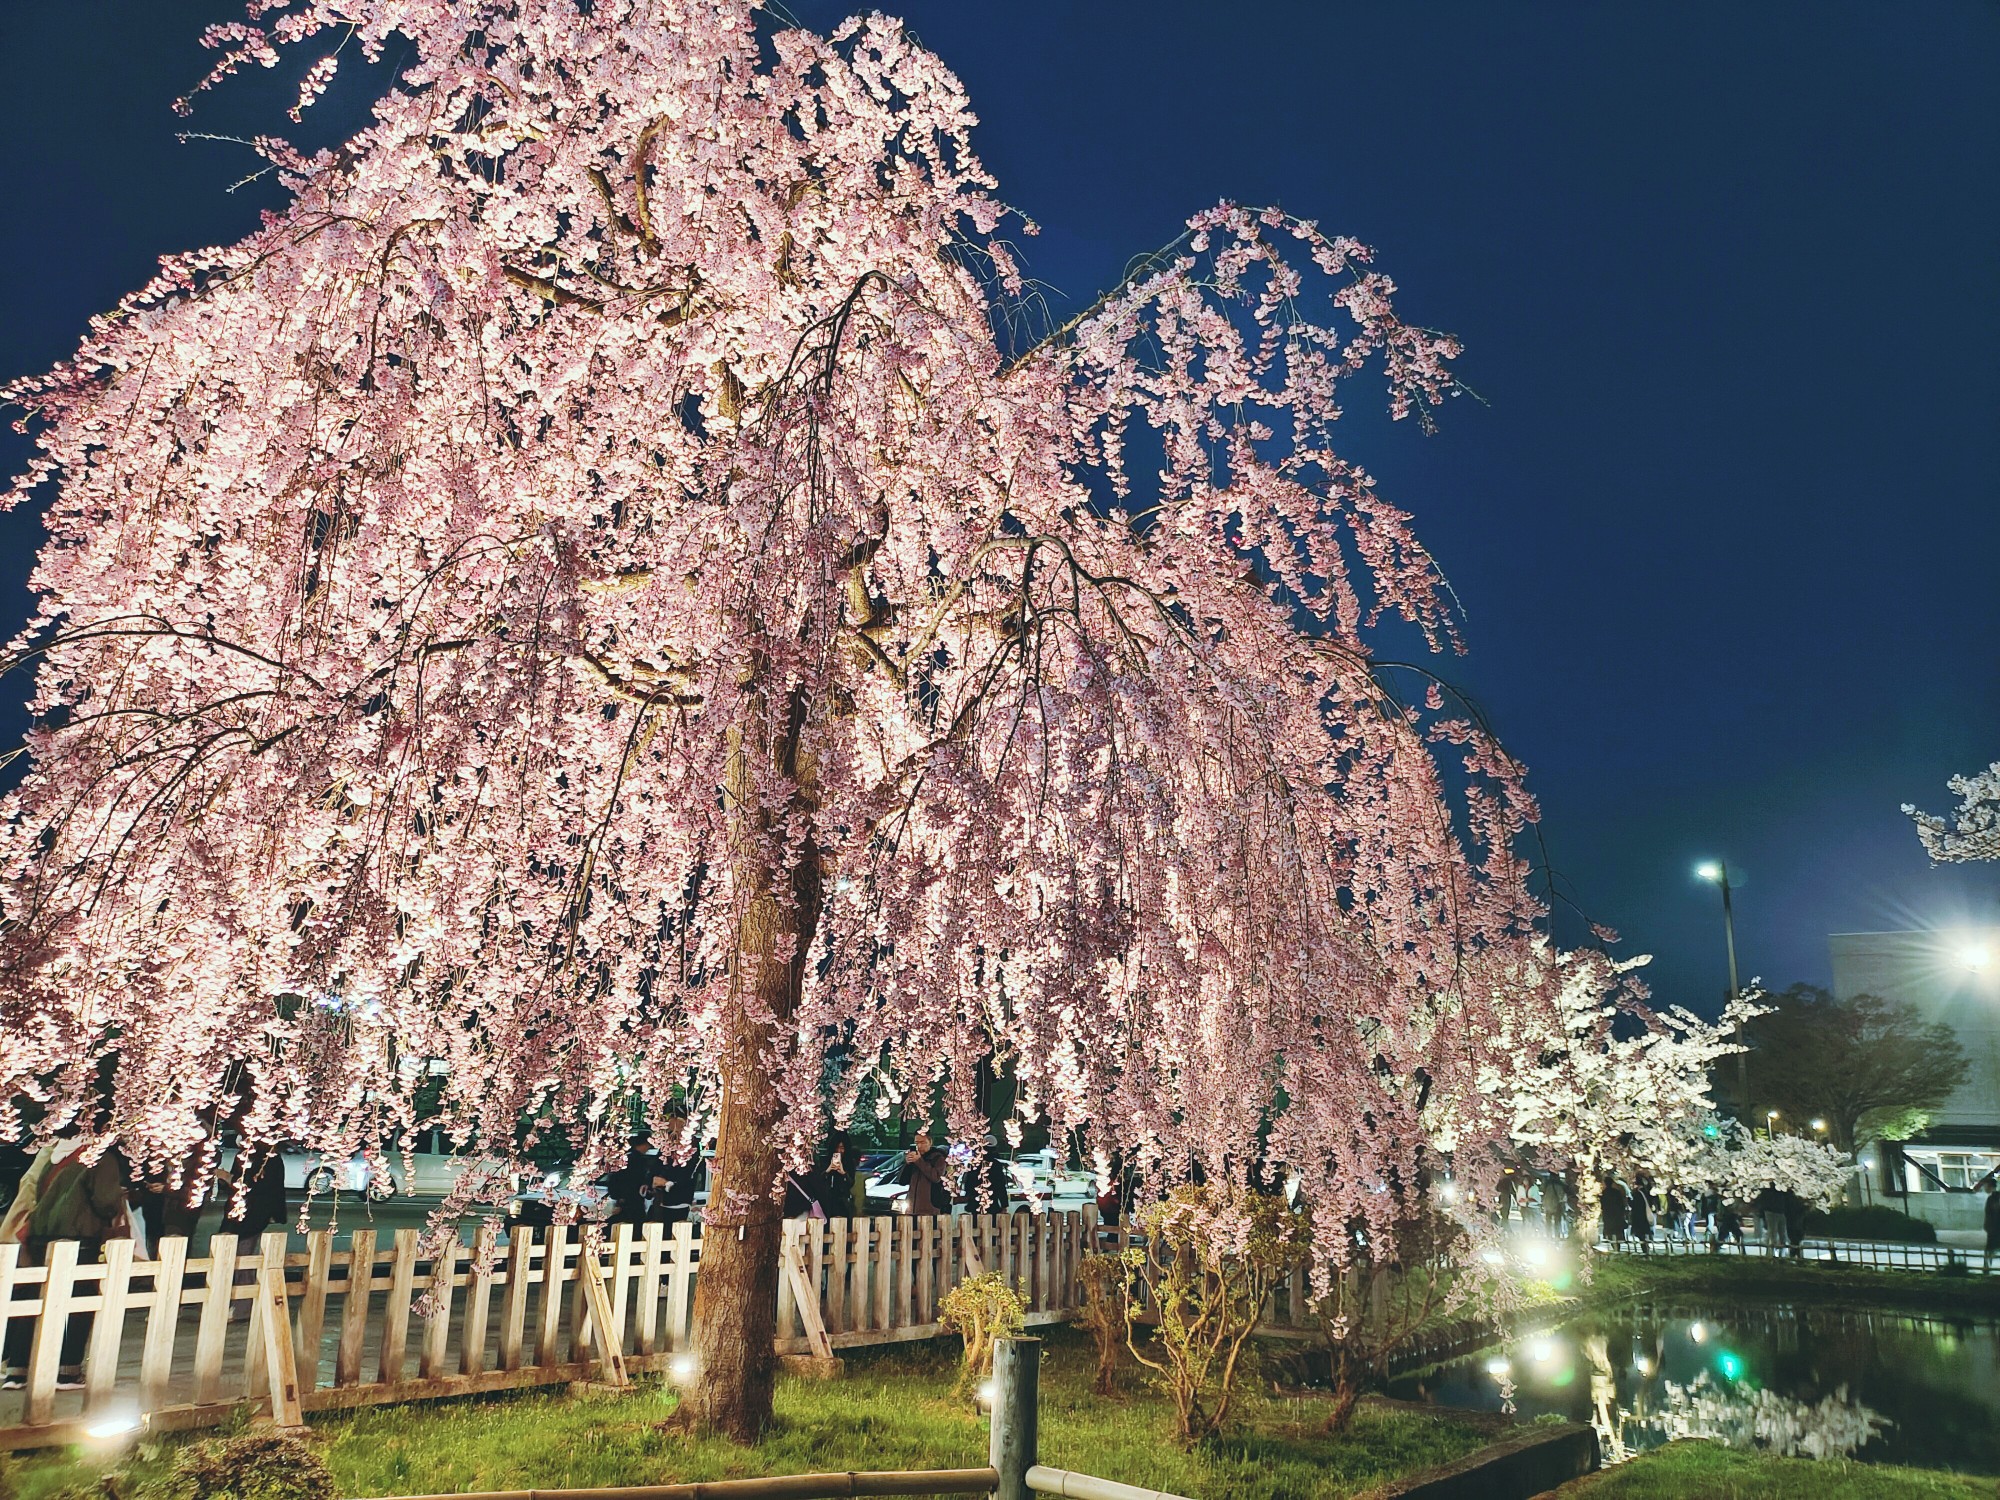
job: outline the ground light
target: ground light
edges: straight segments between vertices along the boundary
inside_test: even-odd
[[[698,1363],[694,1354],[684,1352],[674,1356],[668,1366],[668,1374],[674,1382],[682,1384],[691,1383],[698,1373]]]
[[[123,1437],[140,1431],[144,1422],[136,1407],[120,1407],[103,1413],[85,1427],[86,1435],[93,1440],[104,1441]]]
[[[1727,1380],[1736,1381],[1743,1375],[1745,1366],[1741,1356],[1734,1352],[1726,1349],[1718,1352],[1716,1360],[1716,1366],[1720,1374]]]

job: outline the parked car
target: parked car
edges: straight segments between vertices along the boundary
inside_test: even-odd
[[[1020,1153],[1008,1165],[1013,1194],[1024,1200],[1033,1211],[1072,1211],[1094,1203],[1099,1195],[1094,1171],[1073,1171],[1052,1147],[1037,1151]]]
[[[575,1221],[603,1222],[615,1212],[615,1202],[600,1182],[568,1180],[561,1171],[551,1171],[515,1193],[506,1206],[507,1227],[545,1227],[554,1223],[559,1212],[572,1209]]]
[[[329,1162],[315,1153],[285,1152],[283,1156],[287,1189],[319,1196],[335,1192],[359,1195],[378,1202],[397,1196],[442,1196],[451,1191],[462,1175],[483,1159],[477,1155],[417,1152],[407,1159],[395,1152],[387,1153],[380,1172],[359,1152],[342,1162]]]

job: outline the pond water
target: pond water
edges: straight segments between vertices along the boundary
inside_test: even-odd
[[[1525,1421],[1548,1413],[1597,1426],[1607,1463],[1682,1437],[1703,1437],[1735,1447],[1798,1457],[1836,1457],[2000,1475],[2000,1321],[1850,1308],[1675,1301],[1597,1312],[1517,1338],[1424,1374],[1391,1381],[1389,1395],[1466,1409],[1511,1411]]]

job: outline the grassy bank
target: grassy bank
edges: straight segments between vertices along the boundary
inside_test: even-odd
[[[948,1397],[957,1355],[954,1341],[851,1352],[840,1381],[780,1380],[775,1431],[754,1450],[661,1430],[675,1403],[670,1389],[650,1383],[629,1394],[527,1394],[509,1398],[373,1408],[314,1420],[313,1431],[344,1497],[511,1488],[609,1486],[832,1470],[971,1466],[985,1462],[984,1420]],[[1255,1500],[1331,1500],[1463,1455],[1487,1442],[1488,1426],[1474,1419],[1363,1407],[1348,1431],[1332,1439],[1317,1434],[1326,1404],[1316,1396],[1278,1398],[1255,1386],[1246,1388],[1238,1435],[1187,1455],[1173,1442],[1171,1409],[1128,1371],[1124,1393],[1109,1399],[1091,1395],[1089,1351],[1075,1334],[1056,1330],[1042,1378],[1041,1453],[1044,1462],[1192,1496]],[[20,1500],[40,1500],[102,1468],[70,1455],[42,1455],[24,1460]],[[124,1461],[132,1480],[165,1469],[173,1450],[164,1443]]]
[[[1639,1295],[1659,1296],[1680,1293],[1758,1298],[1807,1297],[1820,1306],[1844,1303],[1943,1310],[1970,1315],[2000,1315],[2000,1277],[1958,1276],[1718,1255],[1668,1256],[1603,1255],[1594,1258],[1591,1279],[1566,1288],[1586,1306],[1623,1301]]]
[[[1670,1444],[1616,1467],[1563,1486],[1554,1493],[1564,1500],[1684,1500],[1697,1496],[1712,1500],[1994,1500],[1996,1481],[1936,1471],[1861,1464],[1843,1460],[1790,1459],[1726,1449],[1707,1442],[1688,1440]]]

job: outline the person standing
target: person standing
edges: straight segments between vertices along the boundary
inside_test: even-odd
[[[40,1179],[38,1196],[26,1219],[20,1263],[33,1266],[45,1266],[52,1243],[62,1240],[76,1240],[79,1266],[97,1263],[107,1240],[130,1237],[131,1227],[126,1195],[128,1168],[122,1153],[114,1146],[106,1148],[94,1161],[87,1160],[82,1140],[74,1139],[59,1144]],[[89,1311],[71,1314],[62,1330],[58,1380],[58,1389],[77,1389],[83,1381],[83,1363],[95,1317]],[[33,1319],[10,1319],[6,1358],[10,1366],[25,1368],[32,1341]]]
[[[818,1190],[818,1199],[828,1216],[861,1217],[867,1216],[866,1184],[860,1168],[861,1153],[845,1128],[833,1130],[814,1173]]]
[[[905,1154],[903,1179],[908,1187],[908,1211],[911,1216],[935,1216],[948,1212],[953,1202],[947,1181],[947,1155],[943,1148],[935,1143],[928,1130],[919,1130],[910,1149]]]
[[[1628,1215],[1630,1231],[1641,1252],[1649,1254],[1653,1235],[1652,1208],[1651,1193],[1644,1184],[1648,1180],[1642,1177],[1636,1180],[1628,1200]]]
[[[1989,1268],[1996,1254],[2000,1254],[2000,1178],[1989,1176],[1988,1181],[1993,1190],[1987,1196],[1984,1207],[1984,1225],[1986,1237],[1985,1257]]]
[[[1604,1179],[1600,1214],[1602,1238],[1615,1247],[1621,1245],[1626,1232],[1629,1203],[1628,1189],[1614,1172]]]
[[[254,1162],[241,1164],[239,1193],[226,1212],[220,1229],[236,1235],[238,1256],[261,1254],[261,1236],[275,1224],[283,1225],[289,1210],[281,1149],[273,1147]],[[256,1273],[247,1268],[238,1268],[233,1279],[237,1287],[255,1286]],[[250,1300],[232,1305],[231,1321],[246,1321],[250,1315]]]

